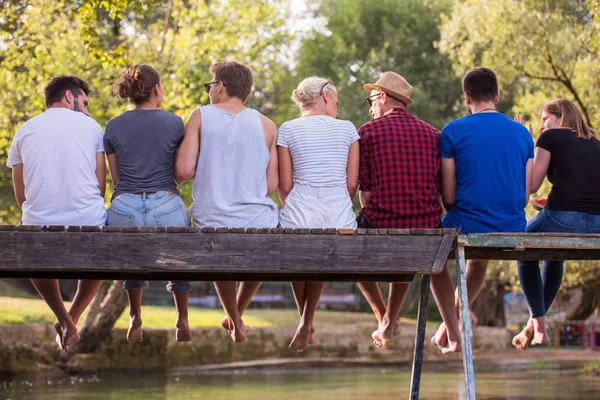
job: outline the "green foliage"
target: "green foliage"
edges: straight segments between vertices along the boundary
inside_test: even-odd
[[[439,52],[435,45],[440,39],[439,24],[442,13],[450,11],[450,2],[434,0],[421,1],[403,0],[384,0],[376,2],[365,0],[323,0],[318,7],[316,15],[325,19],[325,26],[310,33],[302,42],[298,57],[298,64],[293,76],[296,85],[304,78],[314,75],[318,75],[330,78],[339,91],[339,113],[341,118],[352,120],[358,126],[370,118],[365,100],[368,93],[362,85],[375,82],[383,71],[392,70],[404,76],[413,87],[413,96],[415,103],[409,110],[424,120],[440,128],[456,116],[461,92],[460,82],[453,70],[449,58]]]
[[[599,6],[599,1],[586,2],[562,0],[527,0],[523,1],[501,0],[483,2],[476,0],[460,0],[455,2],[452,12],[444,16],[440,27],[442,38],[439,43],[440,50],[449,55],[458,74],[464,74],[468,69],[478,65],[490,67],[497,73],[503,98],[509,100],[503,104],[503,110],[523,115],[533,123],[535,140],[539,135],[539,108],[553,98],[565,98],[575,102],[582,111],[591,125],[597,127],[600,123],[599,109],[600,95],[596,89],[600,84],[599,48],[596,37]],[[598,262],[582,261],[571,261],[567,263],[563,289],[584,285],[588,281],[597,279],[593,272]],[[492,262],[488,271],[488,277],[512,283],[518,283],[514,262]],[[545,181],[535,197],[546,197],[551,190],[549,182]],[[527,214],[530,219],[537,212],[528,206]]]
[[[43,88],[52,76],[65,73],[75,74],[88,81],[95,91],[89,102],[91,115],[102,125],[129,107],[110,93],[110,85],[117,80],[125,65],[144,63],[152,65],[161,73],[164,90],[163,108],[185,118],[197,105],[209,103],[202,85],[213,77],[207,72],[211,63],[233,58],[249,65],[255,75],[255,92],[249,104],[268,114],[273,113],[279,83],[286,73],[278,58],[288,39],[285,23],[287,8],[268,0],[241,0],[194,2],[180,1],[93,1],[78,3],[62,3],[49,0],[7,1],[2,11],[0,41],[0,144],[0,164],[4,166],[13,135],[23,122],[44,110]],[[0,167],[0,223],[19,223],[20,212],[14,203],[10,179],[10,169]],[[188,183],[182,190],[189,204],[191,197]]]

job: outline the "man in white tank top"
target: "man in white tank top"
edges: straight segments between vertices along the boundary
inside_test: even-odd
[[[62,76],[54,77],[45,89],[46,111],[28,120],[15,134],[9,153],[7,165],[12,168],[13,184],[18,205],[22,208],[22,223],[28,225],[103,226],[106,220],[106,210],[104,206],[104,196],[106,177],[106,170],[104,158],[103,133],[99,124],[90,117],[87,108],[90,89],[86,82],[75,76]],[[68,312],[63,304],[57,279],[32,279],[33,284],[57,317],[55,328],[58,334],[57,343],[65,350],[80,339],[76,325],[79,318],[96,293],[102,281],[90,280],[80,280],[73,302]]]
[[[194,178],[193,191],[194,202],[190,210],[196,227],[275,228],[278,224],[278,206],[268,197],[278,188],[277,128],[273,122],[255,110],[245,107],[244,103],[251,91],[253,79],[251,70],[243,64],[233,61],[216,63],[209,68],[214,78],[204,86],[212,104],[197,109],[192,112],[187,123],[185,136],[177,155],[174,175],[178,184]],[[242,282],[236,297],[236,282],[214,282],[226,316],[220,323],[230,334],[234,342],[244,342],[249,328],[244,325],[241,317],[245,309],[260,286],[261,282]]]

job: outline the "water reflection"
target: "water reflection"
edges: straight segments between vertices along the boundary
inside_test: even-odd
[[[58,379],[51,379],[39,376],[0,380],[0,397],[13,400],[27,399],[60,400],[82,399],[91,400],[161,400],[190,399],[230,400],[234,399],[255,400],[331,400],[394,399],[407,397],[410,383],[410,373],[409,369],[389,368],[351,368],[345,369],[319,368],[315,369],[272,369],[210,373],[150,374],[102,374],[98,376],[75,376]],[[520,399],[525,398],[548,399],[600,399],[600,378],[579,376],[574,369],[526,370],[517,371],[478,371],[476,385],[478,399]],[[421,390],[421,399],[459,399],[463,397],[463,378],[459,371],[447,372],[435,371],[430,369],[424,371]]]

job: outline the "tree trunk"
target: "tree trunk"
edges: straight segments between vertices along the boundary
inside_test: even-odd
[[[566,320],[585,320],[594,312],[597,307],[600,307],[600,280],[595,282],[589,282],[581,288],[582,290],[582,295],[581,302],[566,314]]]
[[[93,303],[99,303],[99,306],[93,305],[80,332],[81,340],[75,345],[70,347],[69,354],[84,353],[94,352],[98,347],[102,343],[111,339],[111,331],[115,323],[127,306],[128,302],[126,291],[122,287],[123,281],[113,281],[102,300],[93,299]]]
[[[106,296],[109,289],[113,283],[113,281],[104,281],[94,298],[88,307],[88,312],[85,320],[82,327],[90,326],[93,322],[101,309],[102,303]]]
[[[475,301],[471,307],[471,311],[475,316],[477,320],[477,325],[484,326],[504,327],[506,322],[504,308],[504,296],[507,292],[506,284],[507,283],[495,280],[487,280],[483,288]]]

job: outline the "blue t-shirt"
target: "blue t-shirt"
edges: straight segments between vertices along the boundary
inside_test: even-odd
[[[517,232],[525,231],[526,219],[524,208],[527,204],[526,193],[526,165],[529,159],[534,157],[533,151],[534,147],[533,139],[525,127],[500,113],[476,113],[451,122],[441,131],[441,157],[446,158],[454,158],[456,167],[456,200],[454,205],[442,221],[444,227],[460,227],[463,233]]]

